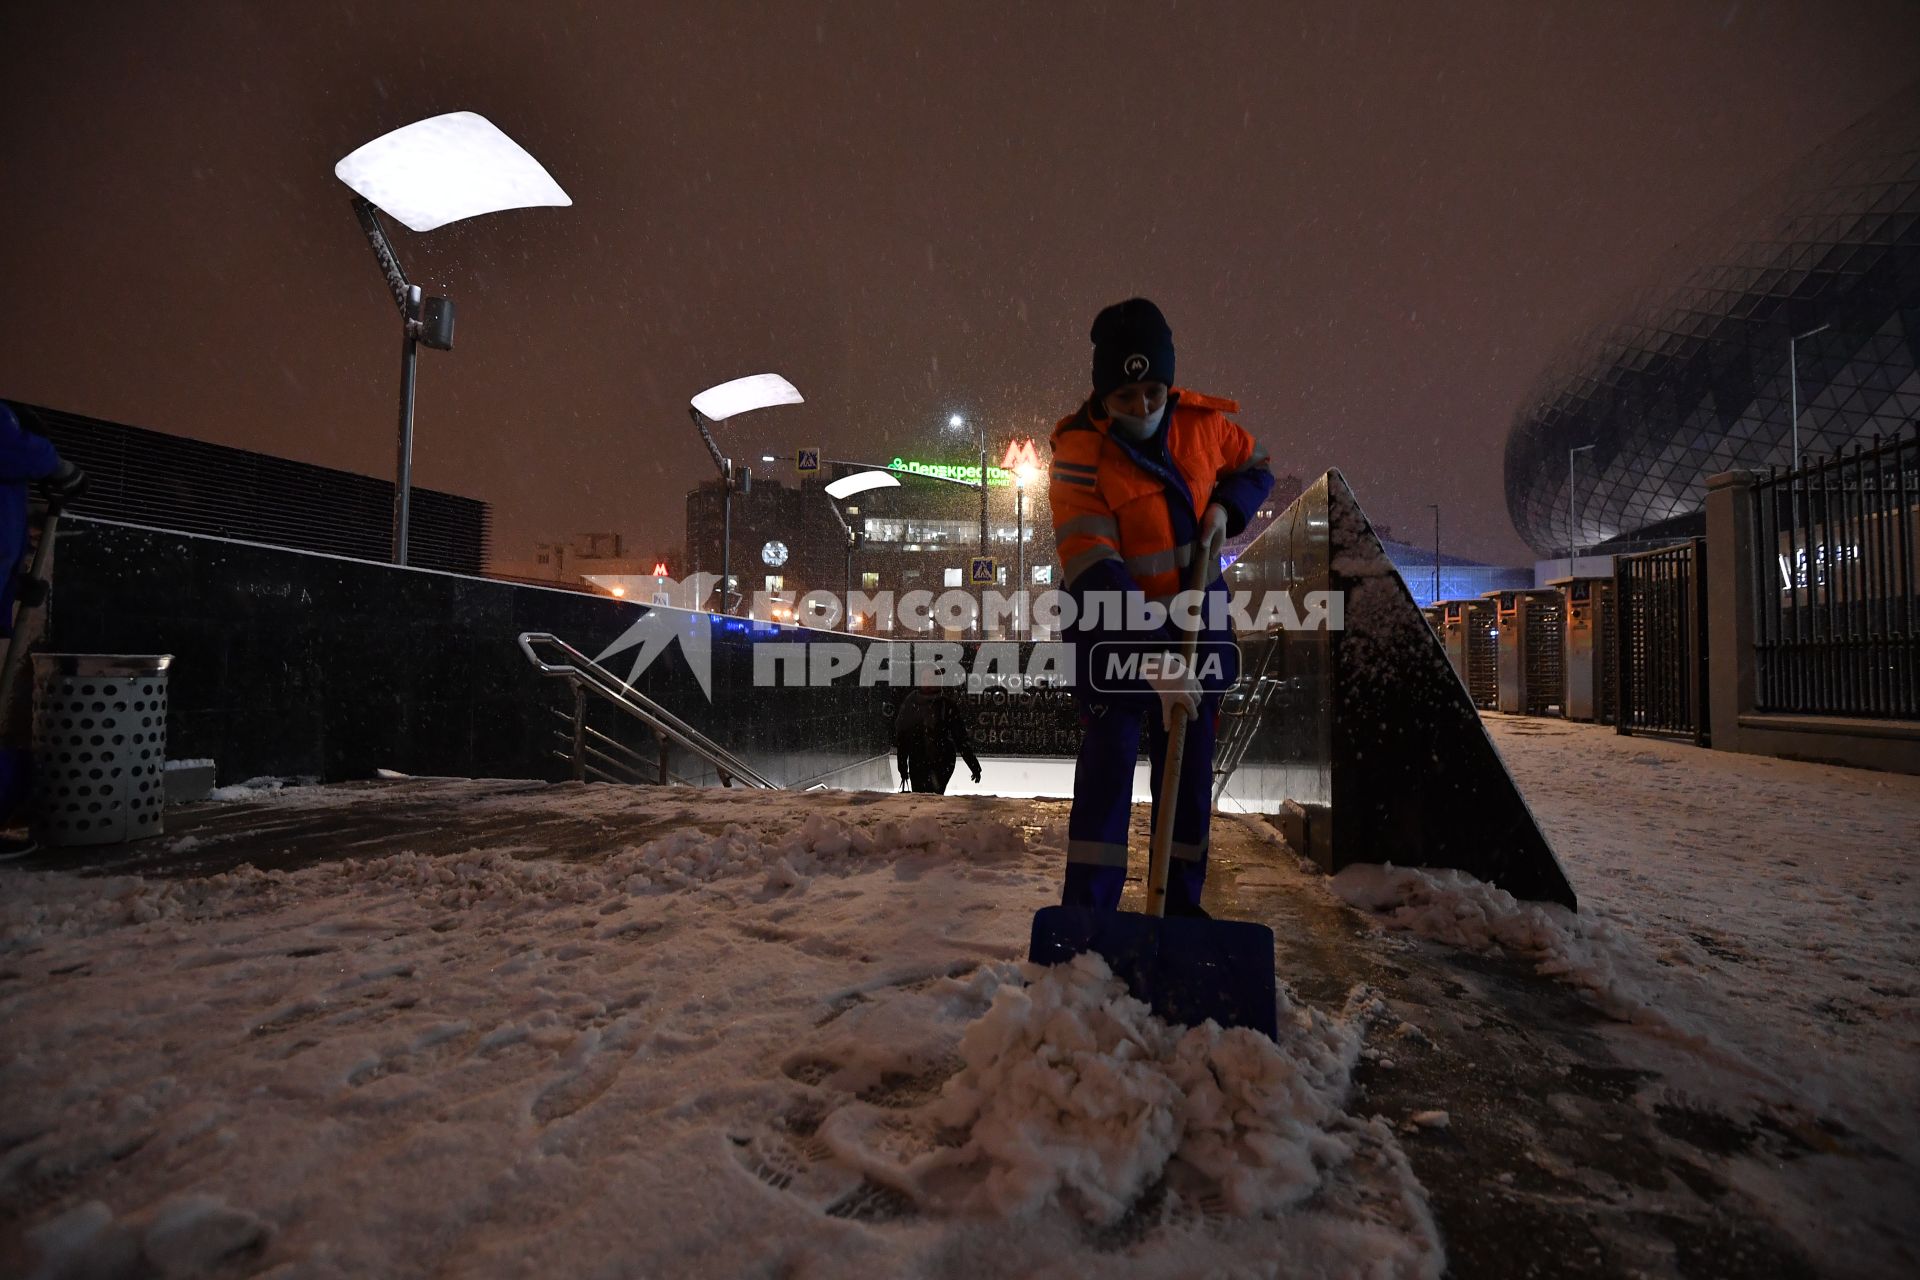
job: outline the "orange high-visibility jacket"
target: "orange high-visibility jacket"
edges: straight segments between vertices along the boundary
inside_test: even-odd
[[[1176,388],[1169,393],[1163,426],[1164,460],[1153,442],[1137,444],[1110,433],[1111,421],[1093,400],[1056,426],[1051,439],[1050,499],[1057,547],[1063,567],[1062,585],[1070,591],[1097,584],[1107,589],[1139,589],[1150,599],[1165,601],[1184,588],[1184,571],[1195,553],[1199,516],[1214,501],[1227,510],[1227,536],[1238,534],[1273,489],[1267,450],[1225,415],[1239,412],[1236,402]]]

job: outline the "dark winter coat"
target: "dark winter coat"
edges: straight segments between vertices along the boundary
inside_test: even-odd
[[[894,739],[902,778],[911,780],[914,792],[944,793],[954,771],[956,756],[962,757],[976,774],[980,769],[960,701],[951,691],[914,689],[908,692],[896,716]]]
[[[5,630],[10,620],[18,569],[26,547],[29,516],[29,483],[50,476],[61,463],[52,443],[24,428],[11,406],[0,400],[0,574],[4,574],[4,583],[0,585],[0,630]]]

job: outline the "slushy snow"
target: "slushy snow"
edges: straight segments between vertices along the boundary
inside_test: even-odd
[[[1363,988],[1331,1013],[1282,1000],[1278,1044],[1246,1031],[1165,1026],[1093,957],[1045,971],[1021,963],[1031,912],[1057,893],[1059,830],[1009,826],[979,800],[810,796],[705,797],[588,787],[568,804],[696,821],[593,859],[561,861],[503,847],[177,880],[18,873],[0,910],[0,1015],[8,1028],[0,1190],[24,1215],[0,1262],[32,1275],[190,1274],[215,1266],[306,1276],[586,1273],[1185,1276],[1201,1271],[1434,1277],[1444,1265],[1437,1229],[1391,1127],[1343,1109],[1379,1000]]]

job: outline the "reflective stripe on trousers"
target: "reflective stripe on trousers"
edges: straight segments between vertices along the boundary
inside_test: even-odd
[[[1132,816],[1132,786],[1143,713],[1107,703],[1104,711],[1083,715],[1084,734],[1076,764],[1075,786],[1068,827],[1068,858],[1062,900],[1064,904],[1116,909],[1126,880],[1128,827]],[[1206,874],[1210,824],[1213,748],[1219,694],[1209,694],[1203,700],[1200,715],[1189,722],[1174,826],[1168,902],[1198,905]],[[1161,777],[1168,737],[1161,725],[1157,703],[1147,714],[1153,818],[1157,822]]]

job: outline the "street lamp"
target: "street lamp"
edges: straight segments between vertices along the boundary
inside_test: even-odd
[[[1431,603],[1439,603],[1441,593],[1440,582],[1441,553],[1439,504],[1428,504],[1434,513],[1434,564],[1433,597]]]
[[[1028,586],[1024,561],[1024,536],[1023,509],[1025,488],[1037,478],[1038,472],[1030,463],[1015,467],[1016,563],[1015,591],[1016,609],[1014,627],[1016,641],[1024,628],[1027,615]]]
[[[1574,564],[1576,529],[1574,478],[1575,457],[1579,453],[1594,450],[1594,444],[1569,449],[1569,540],[1568,577],[1574,576]]]
[[[721,614],[731,615],[732,577],[730,571],[731,530],[731,500],[736,488],[743,494],[751,492],[751,468],[735,468],[732,458],[722,454],[708,429],[746,412],[779,405],[804,403],[802,395],[785,378],[771,373],[745,376],[711,387],[691,399],[689,413],[718,470],[723,488],[723,521],[721,595]]]
[[[988,529],[988,455],[983,423],[976,425],[979,450],[979,465],[978,482],[980,505],[980,553],[983,557],[989,554]],[[961,415],[956,413],[949,416],[948,423],[950,428],[963,429],[967,420]]]
[[[1792,470],[1798,470],[1801,465],[1798,428],[1799,408],[1797,365],[1797,343],[1830,328],[1831,323],[1823,323],[1817,327],[1796,335],[1789,335],[1790,361],[1792,453]]]
[[[334,175],[356,193],[353,206],[400,311],[403,327],[402,369],[392,542],[394,563],[407,565],[417,344],[451,351],[455,314],[450,298],[423,298],[420,287],[409,283],[376,212],[381,209],[418,234],[479,214],[529,207],[571,206],[572,201],[538,162],[484,117],[472,112],[454,112],[415,122],[365,144],[336,163]]]
[[[979,522],[979,554],[984,557],[989,556],[988,505],[988,455],[983,423],[977,423],[976,427],[979,449],[979,465],[978,480],[980,509]],[[980,607],[978,617],[981,639],[985,639],[985,585],[980,588]],[[964,429],[966,419],[956,412],[950,416],[948,422],[950,427]]]
[[[866,470],[833,481],[824,486],[824,491],[832,498],[840,500],[878,488],[899,487],[900,483],[895,476],[884,470]]]

